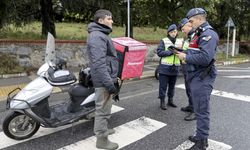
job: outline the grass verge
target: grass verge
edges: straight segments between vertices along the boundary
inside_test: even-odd
[[[31,23],[21,27],[16,27],[12,25],[5,26],[5,27],[0,30],[0,38],[3,39],[33,39],[31,40],[41,39],[41,30],[42,26],[40,22],[33,22]],[[86,40],[88,34],[87,31],[87,24],[77,23],[55,23],[56,29],[57,39],[64,40]],[[160,41],[162,38],[166,36],[166,31],[167,30],[158,28],[155,31],[153,28],[147,27],[134,27],[133,29],[134,33],[133,34],[135,39],[139,40],[148,41]],[[121,37],[125,36],[125,27],[120,27],[114,26],[113,28],[113,32],[111,33],[111,37],[115,38],[116,37]]]

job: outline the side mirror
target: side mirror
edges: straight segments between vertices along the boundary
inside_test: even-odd
[[[67,64],[66,60],[65,60],[62,58],[57,57],[56,62],[56,67],[59,69],[67,68]]]

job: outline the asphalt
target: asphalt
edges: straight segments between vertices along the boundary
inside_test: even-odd
[[[11,74],[0,75],[0,102],[6,100],[10,92],[17,88],[23,88],[31,81],[37,77],[35,72],[28,74],[27,73]],[[137,80],[154,77],[155,73],[155,70],[158,64],[158,62],[145,62],[142,75],[140,78],[130,79],[130,81],[133,80]],[[241,63],[250,62],[249,58],[245,60],[237,61],[233,61],[217,62],[216,65],[219,66],[224,66],[228,65],[237,64]],[[53,90],[54,93],[57,93],[65,91],[64,87],[62,86],[60,87],[55,87]],[[69,68],[70,71],[74,72],[77,78],[78,76],[78,70],[79,72],[80,68]],[[128,81],[127,79],[125,82]]]

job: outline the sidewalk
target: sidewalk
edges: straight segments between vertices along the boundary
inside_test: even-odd
[[[25,73],[22,73],[18,74],[4,75],[0,76],[0,102],[6,100],[9,92],[10,92],[16,88],[22,88],[26,86],[29,82],[36,78],[36,73],[33,73],[33,74],[29,76]],[[146,62],[144,66],[143,73],[140,79],[150,78],[154,77],[155,71],[155,69],[158,64],[158,62]],[[237,64],[241,63],[250,62],[250,59],[245,59],[247,60],[237,61],[232,61],[220,62],[216,62],[216,65],[219,66],[224,66],[228,65]],[[56,93],[64,91],[63,87],[55,87],[53,90],[54,93]],[[79,68],[72,68],[74,69],[70,69],[76,76],[77,78],[78,76],[78,74]],[[139,78],[137,79],[130,79],[133,80],[139,80]]]

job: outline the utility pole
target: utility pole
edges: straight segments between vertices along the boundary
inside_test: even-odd
[[[131,13],[131,8],[133,4],[131,1],[133,0],[124,0],[125,3],[127,3],[127,21],[125,35],[127,37],[129,37],[133,38],[133,27],[131,17],[132,16]]]
[[[231,56],[234,56],[235,52],[234,53],[235,49],[235,40],[236,32],[235,25],[231,17],[230,16],[225,26],[228,28],[227,42],[227,46],[226,57],[228,60],[229,46],[229,40],[230,32],[230,28],[233,28],[233,34],[232,47],[232,51]]]
[[[130,36],[130,0],[127,0],[127,26],[128,30],[127,28],[127,34],[129,38]]]
[[[236,30],[235,26],[233,30],[233,34],[232,47],[232,55],[234,58],[235,52],[235,44],[236,34]]]
[[[227,39],[227,44],[226,55],[226,59],[228,59],[229,46],[229,42],[230,32],[230,26],[228,26],[228,30]]]

